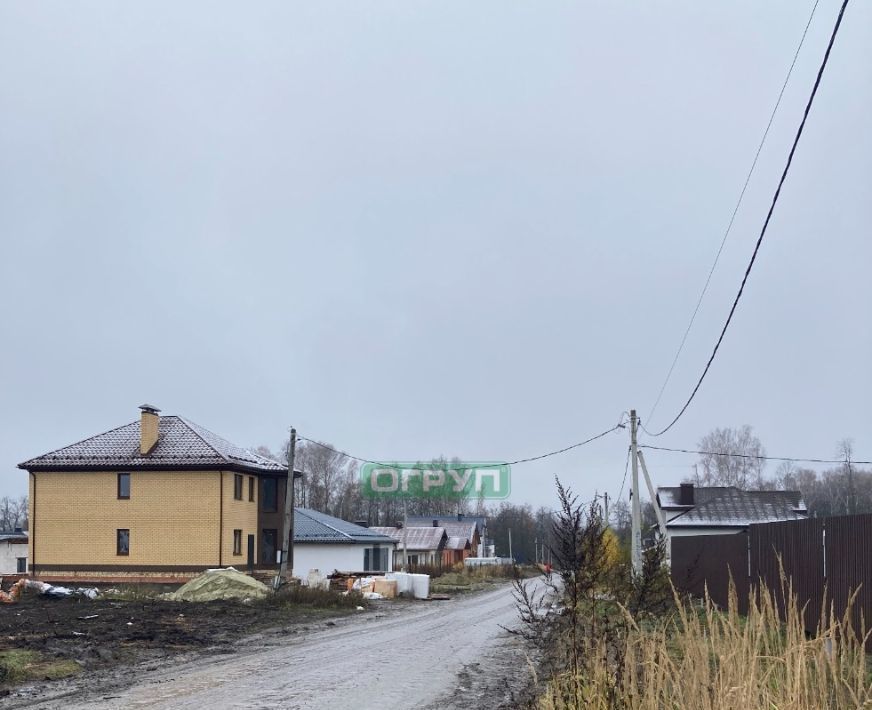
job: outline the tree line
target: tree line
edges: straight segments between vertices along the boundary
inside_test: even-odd
[[[710,453],[700,455],[693,474],[685,478],[685,482],[706,486],[734,486],[747,490],[799,490],[807,506],[809,515],[819,517],[872,512],[872,470],[862,468],[851,462],[854,456],[853,441],[847,438],[837,442],[834,451],[834,459],[842,459],[843,463],[832,465],[820,472],[789,461],[781,462],[770,476],[766,473],[766,460],[757,457],[766,457],[765,447],[749,425],[736,428],[718,428],[703,437],[698,444],[699,450]],[[723,457],[715,453],[730,454]]]
[[[521,562],[544,561],[553,542],[551,531],[554,512],[548,508],[504,502],[493,504],[460,496],[415,498],[404,501],[394,498],[375,499],[364,497],[361,492],[359,462],[335,451],[335,447],[303,441],[297,445],[295,467],[305,473],[296,490],[298,504],[350,521],[363,521],[370,525],[393,526],[403,522],[404,514],[435,517],[462,513],[488,516],[488,538],[495,544],[497,556],[509,556],[511,531],[511,554]],[[872,470],[863,469],[852,463],[853,445],[849,438],[838,442],[836,456],[845,462],[819,472],[783,461],[771,475],[767,470],[766,449],[751,427],[747,425],[735,428],[716,428],[698,440],[698,450],[703,451],[690,474],[682,480],[701,486],[733,486],[747,490],[800,490],[811,517],[872,512]],[[612,500],[607,521],[623,547],[629,547],[631,520],[629,501]],[[652,502],[645,500],[642,505],[643,528],[651,529],[657,524]],[[278,453],[260,445],[255,452],[287,464],[287,441]],[[456,463],[457,459],[438,457],[425,463],[436,468]],[[658,481],[675,484],[680,481]]]

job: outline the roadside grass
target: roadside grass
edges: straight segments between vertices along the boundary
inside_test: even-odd
[[[639,624],[627,614],[628,630],[624,647],[616,649],[600,640],[592,640],[584,673],[576,676],[566,673],[556,675],[547,684],[537,706],[542,710],[565,710],[569,708],[620,708],[630,710],[651,710],[662,708],[713,710],[722,708],[811,710],[872,706],[872,682],[863,637],[852,630],[847,615],[840,620],[831,616],[813,637],[807,637],[801,611],[790,593],[783,621],[779,614],[775,595],[765,590],[751,603],[747,616],[739,615],[734,599],[727,610],[720,609],[708,598],[700,604],[678,604],[674,613],[653,623]]]
[[[68,677],[81,672],[81,666],[73,660],[67,659],[46,659],[37,651],[16,649],[12,650],[0,651],[0,684],[7,685],[33,680],[53,680]]]
[[[266,607],[287,607],[334,610],[353,610],[360,606],[366,607],[366,600],[360,592],[350,591],[344,594],[336,591],[320,589],[301,585],[289,585],[281,588],[276,594],[271,594],[262,600],[255,602]]]
[[[439,577],[431,578],[430,589],[432,593],[449,593],[460,594],[484,590],[507,581],[535,576],[539,571],[533,566],[494,565],[492,566],[466,567],[455,566],[451,571],[443,571]]]

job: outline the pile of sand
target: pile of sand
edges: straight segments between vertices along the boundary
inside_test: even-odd
[[[198,602],[233,599],[241,600],[265,598],[270,591],[266,585],[243,573],[231,567],[224,569],[211,569],[193,579],[172,593],[165,595],[167,599],[174,601],[187,601]]]

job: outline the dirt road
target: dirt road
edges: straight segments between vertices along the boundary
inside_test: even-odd
[[[517,640],[500,627],[516,625],[518,618],[508,583],[492,591],[444,601],[393,604],[376,613],[369,612],[316,625],[291,637],[280,635],[242,642],[233,654],[199,659],[135,674],[135,683],[123,688],[105,686],[69,688],[63,696],[35,698],[23,706],[45,708],[285,708],[352,708],[356,710],[416,708],[484,708],[513,707],[513,694],[526,684],[527,673],[524,652]]]

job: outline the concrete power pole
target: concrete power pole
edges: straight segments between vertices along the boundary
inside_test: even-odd
[[[635,408],[630,413],[631,454],[632,464],[632,480],[631,493],[632,497],[631,508],[632,524],[631,547],[631,559],[633,572],[640,575],[642,571],[641,526],[641,507],[637,451],[637,426],[638,422]]]
[[[288,479],[285,498],[284,529],[282,556],[279,576],[281,581],[286,581],[293,576],[293,553],[295,490],[295,480],[294,471],[296,440],[296,428],[291,428],[289,444],[288,461]]]

